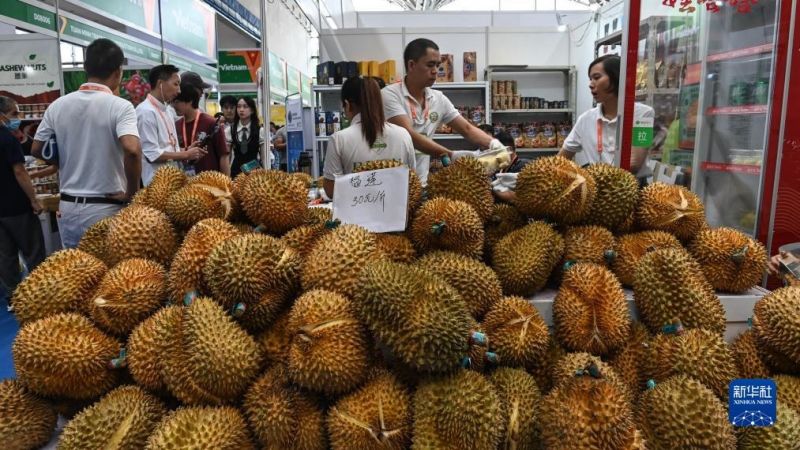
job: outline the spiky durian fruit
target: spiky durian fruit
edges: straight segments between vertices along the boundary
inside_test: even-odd
[[[106,247],[106,236],[109,228],[115,216],[110,216],[102,219],[90,226],[81,238],[78,245],[78,249],[86,252],[94,256],[108,265],[108,259]]]
[[[473,371],[461,370],[454,374],[440,379],[435,379],[424,382],[419,386],[414,397],[413,450],[427,449],[458,450],[469,448],[475,450],[495,450],[501,442],[503,427],[503,411],[500,399],[493,385],[482,375]]]
[[[728,414],[724,405],[713,392],[698,381],[684,375],[676,375],[644,392],[641,396],[636,415],[636,422],[644,437],[648,450],[665,450],[691,448],[699,448],[711,450],[736,450],[736,439],[733,428],[728,420]]]
[[[91,318],[101,329],[116,335],[127,336],[134,328],[162,305],[166,297],[164,268],[159,264],[153,261],[137,258],[122,261],[107,272],[87,306]]]
[[[200,450],[207,449],[230,450],[248,450],[256,448],[252,440],[245,420],[239,410],[231,407],[182,407],[169,414],[158,426],[149,439],[146,448],[150,450],[167,450],[171,449]]]
[[[490,351],[494,352],[498,357],[500,365],[514,367],[528,367],[535,364],[546,353],[548,344],[548,327],[534,306],[521,297],[504,297],[493,306],[487,313],[482,323],[484,329],[489,340]]]
[[[177,306],[168,306],[158,311],[137,326],[129,336],[126,349],[128,369],[136,383],[150,391],[159,392],[166,390],[166,386],[163,379],[162,368],[164,361],[164,356],[168,347],[177,340],[177,330],[181,320],[182,308]]]
[[[465,202],[473,207],[483,223],[492,215],[494,200],[490,180],[486,175],[482,164],[474,158],[467,157],[456,160],[450,166],[430,175],[427,186],[430,198],[442,197]]]
[[[56,315],[26,324],[19,332],[12,347],[14,363],[19,381],[33,392],[40,395],[62,397],[72,399],[90,399],[103,394],[113,388],[117,382],[118,376],[117,371],[108,367],[111,360],[120,357],[121,343],[98,329],[85,317],[72,313]]]
[[[413,263],[417,257],[416,250],[408,237],[403,234],[389,234],[383,233],[376,235],[376,243],[379,251],[383,253],[388,259],[395,262],[409,264]]]
[[[548,345],[547,350],[543,357],[539,358],[532,366],[526,368],[527,371],[533,375],[543,395],[552,389],[554,381],[554,372],[556,365],[567,353],[558,343],[551,334],[548,338]]]
[[[244,179],[241,190],[248,193],[242,197],[242,206],[249,219],[263,228],[265,232],[278,235],[282,234],[302,224],[306,220],[308,197],[308,191],[302,181],[286,173],[277,171],[254,172]]]
[[[211,299],[201,297],[195,299],[183,312],[172,341],[167,344],[161,368],[165,383],[172,394],[186,405],[220,405],[234,402],[241,396],[259,373],[262,366],[263,357],[257,343],[225,313],[219,305]]]
[[[526,225],[527,221],[515,206],[504,203],[494,203],[492,213],[486,221],[485,230],[484,260],[490,263],[492,261],[493,249],[497,242],[510,233]]]
[[[100,401],[85,409],[68,422],[64,428],[59,439],[58,448],[66,450],[81,449],[91,450],[102,448],[134,449],[144,447],[150,435],[158,425],[167,411],[164,405],[155,397],[147,393],[137,386],[123,386],[108,393]]]
[[[499,279],[493,270],[479,261],[453,252],[437,251],[424,256],[415,264],[429,272],[440,276],[457,291],[466,304],[473,317],[480,320],[485,314],[502,296],[502,289]]]
[[[759,300],[754,307],[753,329],[759,342],[768,347],[778,354],[784,356],[795,365],[800,365],[800,285],[780,288]]]
[[[635,302],[641,321],[647,325],[651,332],[657,333],[665,326],[680,321],[686,328],[703,328],[720,334],[724,332],[726,324],[724,309],[712,287],[705,278],[700,267],[687,251],[675,249],[666,249],[650,252],[644,256],[636,270],[633,288]]]
[[[409,169],[409,184],[408,207],[409,217],[419,206],[422,201],[423,189],[421,182],[413,167]],[[353,172],[363,172],[399,167],[403,165],[401,161],[395,160],[375,160],[356,164],[354,168]]]
[[[597,193],[585,221],[587,223],[601,226],[611,230],[615,230],[633,215],[638,201],[639,191],[639,184],[634,175],[624,169],[606,164],[593,164],[585,169],[596,180]]]
[[[465,202],[443,198],[436,198],[425,203],[417,211],[411,226],[411,239],[418,252],[422,254],[435,250],[448,250],[478,259],[482,256],[484,241],[484,232],[480,218],[473,208]]]
[[[195,291],[202,294],[209,294],[208,290],[203,279],[203,269],[209,254],[215,247],[227,239],[239,234],[235,227],[229,223],[219,219],[205,219],[197,223],[189,230],[173,260],[167,280],[168,297],[173,302],[182,301],[187,292]]]
[[[610,366],[624,381],[635,399],[644,386],[645,379],[642,371],[641,362],[644,360],[650,335],[646,327],[639,322],[634,322],[631,327],[628,339],[624,345],[609,361]]]
[[[669,248],[679,249],[683,248],[680,242],[675,236],[669,233],[660,231],[645,231],[621,236],[617,239],[614,251],[615,255],[614,259],[611,265],[612,270],[624,286],[633,286],[635,276],[635,272],[643,256],[652,251]]]
[[[518,176],[516,188],[516,205],[522,213],[530,217],[546,217],[564,224],[573,224],[582,221],[589,212],[597,192],[597,188],[594,178],[585,170],[579,167],[573,162],[561,156],[555,156],[538,159],[525,166]]]
[[[399,360],[420,372],[446,372],[457,368],[468,349],[471,318],[464,302],[455,290],[438,277],[420,268],[384,261],[366,266],[359,284],[359,291],[355,302],[357,310],[377,341],[388,348]]]
[[[268,370],[251,386],[246,395],[243,407],[249,424],[260,444],[268,449],[305,450],[325,450],[327,446],[327,437],[325,432],[323,411],[309,396],[290,384],[287,371],[282,364],[277,364]]]
[[[571,262],[585,262],[608,266],[613,262],[616,255],[615,250],[615,239],[612,233],[608,230],[599,226],[582,226],[568,227],[564,235],[564,246],[565,248],[562,263]]]
[[[311,188],[313,183],[313,179],[312,176],[304,172],[292,172],[291,175],[301,181],[306,187],[310,189]]]
[[[290,337],[287,331],[290,309],[279,315],[272,325],[256,336],[256,340],[260,346],[264,358],[265,366],[269,366],[276,363],[287,364],[290,344]]]
[[[800,415],[800,377],[782,374],[778,374],[773,377],[777,387],[778,396],[778,400],[794,410]]]
[[[627,299],[619,282],[613,274],[603,266],[591,263],[577,263],[565,272],[562,283],[553,303],[553,320],[556,335],[563,346],[570,351],[583,351],[597,355],[606,355],[622,347],[627,340],[631,322]]]
[[[409,447],[411,436],[411,399],[407,390],[391,373],[382,370],[376,372],[367,383],[357,391],[340,399],[327,412],[327,428],[330,439],[331,448],[335,450],[402,450]]]
[[[313,224],[311,225],[302,225],[289,231],[281,237],[281,241],[296,251],[304,259],[313,249],[319,239],[331,230],[323,224]]]
[[[214,298],[227,310],[242,306],[246,308],[239,319],[245,327],[254,331],[263,329],[274,321],[277,316],[284,308],[295,288],[302,261],[299,254],[278,239],[269,236],[256,234],[245,234],[226,239],[212,249],[206,261],[204,269],[204,279]]]
[[[21,324],[27,323],[61,313],[85,311],[87,302],[93,291],[106,273],[107,267],[100,260],[88,253],[75,249],[69,249],[54,253],[32,271],[17,287],[13,294],[12,303],[15,316]]]
[[[368,339],[365,328],[357,317],[351,301],[340,294],[319,290],[307,292],[296,301],[291,310],[286,328],[290,341],[288,353],[288,367],[290,379],[300,387],[333,396],[349,392],[359,386],[365,379],[369,365],[368,356]]]
[[[737,430],[738,440],[737,450],[787,449],[785,450],[796,450],[800,449],[800,414],[795,411],[784,404],[779,402],[777,405],[777,416],[773,424],[766,426],[751,427],[741,428]]]
[[[503,419],[502,423],[503,433],[499,449],[506,450],[518,449],[523,450],[529,450],[538,449],[538,438],[535,425],[539,414],[539,406],[541,394],[534,378],[523,370],[511,368],[499,368],[489,377],[489,381],[494,385],[501,403]]]
[[[552,372],[552,379],[553,387],[556,388],[567,383],[578,375],[585,373],[590,375],[593,371],[601,373],[603,379],[617,387],[626,400],[632,400],[633,394],[628,387],[627,381],[620,376],[609,364],[602,361],[599,357],[583,352],[576,353],[568,353],[562,356],[554,365]]]
[[[618,385],[604,378],[601,371],[593,376],[589,374],[574,376],[555,388],[541,400],[538,423],[543,447],[549,449],[586,449],[611,450],[627,448],[633,444],[635,437],[635,427],[631,407]]]
[[[636,211],[636,221],[638,226],[646,230],[658,230],[670,232],[683,241],[689,241],[707,226],[705,218],[704,206],[698,196],[683,186],[666,184],[659,182],[646,186],[641,192]]]
[[[766,250],[762,244],[741,232],[730,228],[715,228],[701,231],[692,242],[689,249],[693,256],[699,263],[706,277],[715,289],[727,292],[742,293],[759,283],[763,277],[767,267],[767,255]]]
[[[169,197],[188,183],[188,178],[180,168],[170,165],[165,165],[158,169],[155,173],[150,183],[144,192],[138,204],[151,207],[165,213]]]
[[[648,348],[642,364],[645,378],[661,382],[676,374],[683,374],[691,377],[702,383],[709,388],[724,402],[728,396],[728,385],[733,379],[738,378],[738,371],[732,353],[720,335],[703,329],[691,329],[677,334],[664,334],[656,336],[648,343]]]
[[[0,381],[0,434],[4,449],[17,450],[29,450],[41,448],[50,441],[52,435],[56,425],[57,415],[47,402],[37,397],[26,389],[22,384],[15,380],[8,379]]]
[[[306,218],[304,223],[308,225],[324,225],[328,222],[333,220],[332,212],[332,208],[316,207],[308,207],[306,214]]]
[[[730,348],[736,362],[739,374],[743,378],[768,378],[773,374],[771,370],[763,360],[760,354],[757,339],[752,330],[747,330],[742,333],[731,343]]]
[[[508,295],[530,296],[544,287],[553,269],[562,257],[564,248],[563,238],[549,225],[543,222],[533,222],[520,229],[510,233],[495,245],[493,257],[493,267],[500,279],[504,292]]]
[[[336,229],[322,237],[312,251],[307,255],[301,276],[302,286],[304,290],[322,289],[340,293],[347,296],[352,296],[357,286],[360,275],[366,265],[371,262],[382,257],[376,244],[375,235],[358,225],[339,225]]]
[[[204,219],[215,218],[225,220],[232,218],[235,207],[232,191],[232,184],[228,178],[220,174],[227,179],[227,184],[215,182],[213,179],[192,181],[171,196],[166,206],[166,213],[176,226],[183,229],[188,229],[198,222]]]
[[[114,265],[126,259],[133,258],[141,258],[150,259],[168,267],[177,249],[177,237],[167,216],[159,210],[145,206],[129,206],[118,213],[111,224],[106,237],[106,243],[108,259]]]

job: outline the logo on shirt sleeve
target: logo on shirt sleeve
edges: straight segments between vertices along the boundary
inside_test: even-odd
[[[439,120],[439,116],[438,112],[432,112],[429,117],[430,117],[431,122],[436,122]]]

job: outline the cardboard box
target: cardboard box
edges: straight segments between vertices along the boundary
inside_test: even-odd
[[[342,84],[349,78],[357,76],[358,72],[357,63],[349,61],[343,61],[335,64],[335,70],[334,83],[338,85]]]
[[[477,60],[476,56],[477,52],[473,51],[471,52],[464,52],[463,57],[463,82],[477,81]]]
[[[380,66],[381,72],[381,77],[387,85],[392,83],[395,81],[397,72],[396,69],[396,64],[395,60],[388,60],[383,62]]]
[[[369,76],[369,72],[370,62],[372,61],[360,61],[357,63],[357,67],[359,75],[364,76]]]
[[[317,137],[327,136],[326,119],[326,113],[323,111],[317,111],[316,118],[316,125],[315,127]]]
[[[453,54],[441,54],[441,62],[438,71],[437,78],[437,82],[454,82],[453,65]]]
[[[381,75],[380,64],[378,61],[369,61],[369,76],[378,77],[382,76]]]

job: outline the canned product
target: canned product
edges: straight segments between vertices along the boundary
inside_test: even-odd
[[[729,89],[729,104],[732,106],[740,106],[749,104],[750,96],[750,86],[748,82],[744,81],[739,81],[731,85]]]
[[[754,83],[753,87],[753,91],[752,95],[754,103],[760,105],[765,105],[769,103],[769,79],[763,78]]]

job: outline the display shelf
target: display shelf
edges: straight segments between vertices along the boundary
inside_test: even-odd
[[[563,73],[564,77],[564,94],[561,98],[565,99],[568,105],[576,106],[577,100],[577,78],[575,66],[521,66],[487,66],[485,70],[485,79],[488,86],[492,86],[495,77],[500,77],[505,80],[513,75],[517,76],[532,75],[546,73]],[[491,104],[490,99],[491,89],[487,89],[487,98],[486,123],[494,123],[493,114],[503,115],[518,114],[569,114],[570,121],[574,124],[576,117],[576,112],[574,108],[532,109],[502,109],[504,110],[490,108]]]
[[[558,113],[572,113],[574,109],[568,108],[563,109],[514,109],[496,110],[492,110],[493,114],[535,114]]]
[[[734,173],[750,175],[761,175],[761,166],[757,165],[721,163],[705,161],[701,163],[701,169],[710,172],[719,172]]]
[[[728,51],[709,55],[706,59],[707,62],[715,62],[731,60],[743,57],[756,55],[773,52],[774,46],[772,43]]]
[[[502,66],[498,65],[494,65],[486,68],[486,73],[501,73],[507,75],[528,75],[533,73],[546,72],[570,72],[575,70],[573,66],[537,66],[515,65],[507,65]]]
[[[654,88],[650,89],[642,89],[636,91],[636,96],[640,97],[652,94],[653,95],[677,95],[681,92],[679,88]]]
[[[432,139],[439,140],[458,140],[465,139],[462,135],[458,134],[435,134]]]
[[[327,142],[332,140],[332,136],[315,136],[315,141],[322,142]]]
[[[745,105],[741,106],[713,107],[706,109],[706,114],[712,116],[721,115],[740,115],[763,114],[768,113],[768,105]]]
[[[312,87],[312,91],[321,93],[328,92],[339,92],[341,89],[342,85],[313,85]]]
[[[725,340],[730,342],[742,332],[748,330],[748,321],[752,316],[755,303],[770,292],[765,289],[757,286],[740,295],[723,293],[718,292],[717,295],[725,309],[726,323]],[[528,298],[529,303],[536,307],[541,316],[549,326],[553,326],[553,302],[558,291],[553,289],[545,289]],[[624,289],[631,317],[638,320],[638,312],[633,297],[633,292],[629,289]]]
[[[595,41],[595,57],[598,53],[597,50],[601,47],[605,45],[621,45],[623,35],[623,31],[619,30]]]
[[[560,148],[517,148],[516,151],[518,153],[551,153],[560,151]]]
[[[442,90],[482,90],[488,88],[488,83],[481,81],[474,82],[447,82],[437,83],[432,86],[433,89]]]

